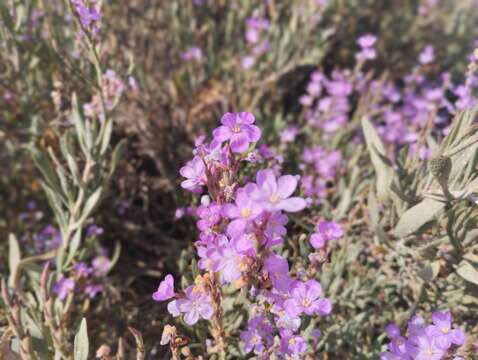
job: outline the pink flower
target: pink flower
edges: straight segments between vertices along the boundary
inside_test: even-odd
[[[344,232],[340,224],[330,221],[331,222],[321,219],[317,225],[317,233],[311,234],[310,242],[313,247],[317,249],[323,248],[328,241],[340,239],[344,234]]]
[[[227,217],[234,220],[230,222],[227,228],[227,233],[232,236],[239,236],[246,228],[248,222],[255,219],[262,211],[261,206],[250,198],[244,188],[237,189],[236,195],[235,204],[225,204],[222,209],[222,214]]]
[[[248,112],[232,113],[229,112],[224,114],[221,120],[222,126],[216,128],[213,132],[214,139],[219,142],[230,141],[231,150],[236,153],[240,153],[245,152],[248,148],[250,143],[257,142],[261,135],[261,131],[257,126],[252,125],[255,121],[254,115]]]
[[[453,344],[457,345],[461,345],[465,342],[466,336],[461,330],[452,328],[452,316],[449,311],[445,312],[436,311],[432,313],[432,318],[433,324],[430,328],[430,333],[435,336],[437,348],[438,347],[441,349],[446,350]]]
[[[253,66],[255,62],[255,57],[252,55],[246,55],[248,56],[244,56],[241,60],[241,64],[242,68],[247,70]]]
[[[264,262],[264,269],[268,274],[271,280],[273,285],[277,290],[285,292],[289,291],[289,287],[291,280],[288,274],[289,268],[287,260],[276,254],[270,254]]]
[[[285,225],[287,224],[288,220],[287,216],[278,211],[273,213],[268,217],[266,228],[265,231],[266,235],[270,236],[271,237],[275,237],[279,236],[280,237],[284,236],[287,232]]]
[[[303,313],[307,315],[311,315],[318,313],[325,316],[331,312],[332,306],[329,300],[324,298],[320,298],[322,291],[320,283],[315,280],[309,280],[305,282],[297,282],[293,287],[290,293],[291,294],[291,298],[285,301],[284,305],[285,309],[289,316],[295,317]]]
[[[241,269],[244,256],[238,252],[235,241],[231,240],[220,248],[219,251],[218,266],[216,270],[220,270],[221,271],[223,282],[230,283],[239,279],[241,275]]]
[[[59,298],[59,299],[63,301],[67,296],[70,292],[73,292],[75,287],[75,283],[73,279],[64,277],[62,274],[60,277],[53,287],[53,291]]]
[[[181,54],[181,59],[187,61],[193,60],[195,61],[199,61],[202,59],[203,55],[202,51],[199,47],[195,46],[189,48]]]
[[[205,170],[206,170],[205,165],[203,161],[199,156],[196,156],[184,166],[179,171],[181,175],[187,179],[181,182],[181,187],[190,191],[197,191],[200,187],[206,183]]]
[[[434,50],[433,46],[429,45],[427,45],[419,55],[419,57],[418,59],[421,64],[425,65],[430,63],[434,61],[435,57]]]
[[[176,301],[176,305],[180,312],[185,313],[184,317],[184,321],[189,325],[194,325],[201,318],[208,320],[213,314],[213,308],[211,304],[209,295],[205,293],[199,291],[193,286],[191,286],[186,289],[185,293],[186,297]]]
[[[174,297],[175,294],[174,289],[174,279],[172,275],[168,274],[163,281],[162,280],[157,291],[153,293],[152,298],[156,301],[164,301]]]
[[[371,34],[367,34],[358,38],[357,42],[360,47],[363,48],[370,48],[374,46],[377,40],[377,38],[375,35]]]
[[[249,194],[251,198],[261,204],[266,211],[275,211],[282,210],[292,212],[300,211],[306,207],[306,202],[303,198],[297,197],[290,197],[297,187],[297,177],[290,175],[286,175],[276,178],[272,169],[259,170],[256,177],[257,184],[250,183],[246,185],[246,190]]]

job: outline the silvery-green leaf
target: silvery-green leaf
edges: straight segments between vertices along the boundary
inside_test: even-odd
[[[89,152],[87,148],[85,139],[86,133],[85,125],[81,114],[76,94],[73,92],[72,99],[72,117],[73,123],[75,127],[75,131],[78,138],[78,141],[83,152],[85,156],[89,156]]]
[[[469,262],[465,260],[461,262],[461,263],[457,269],[457,273],[465,280],[476,285],[478,285],[478,270]]]
[[[84,317],[81,322],[80,327],[74,339],[74,360],[88,360],[89,344],[88,336],[87,331],[87,323]]]
[[[379,213],[376,199],[375,195],[373,191],[369,191],[367,203],[367,206],[369,217],[371,227],[374,229],[377,227],[379,220]]]
[[[21,312],[22,320],[23,323],[25,323],[29,331],[30,335],[36,338],[41,339],[43,338],[43,333],[40,325],[36,323],[33,319],[28,313],[25,308],[25,310]]]
[[[436,278],[440,270],[440,265],[439,261],[435,261],[430,263],[429,263],[424,267],[417,272],[418,276],[424,280],[422,281],[429,282]]]
[[[110,264],[108,270],[108,272],[115,266],[118,260],[121,253],[121,243],[118,241],[117,240],[114,250],[113,255],[111,258]]]
[[[404,237],[414,233],[426,224],[436,219],[440,213],[444,210],[446,204],[445,203],[428,198],[426,198],[416,205],[407,210],[400,218],[398,223],[394,230],[394,234],[398,237]]]
[[[80,178],[78,167],[78,166],[73,156],[68,153],[67,152],[66,157],[67,163],[73,180],[77,186],[81,183]]]
[[[101,198],[103,187],[100,186],[92,193],[86,201],[82,214],[79,220],[74,224],[74,228],[76,228],[82,225],[87,218],[89,217]]]
[[[109,176],[113,176],[112,175],[117,165],[119,160],[123,155],[127,144],[125,139],[122,139],[117,145],[113,151],[111,156],[111,160]]]
[[[10,274],[8,282],[10,287],[14,287],[14,283],[16,278],[19,265],[20,264],[21,256],[19,244],[15,235],[10,234],[8,239],[9,245],[9,266]]]
[[[110,143],[112,131],[113,129],[113,122],[111,119],[107,119],[105,124],[104,126],[104,130],[102,134],[100,134],[101,146],[100,151],[100,155],[104,155],[106,152]]]
[[[81,236],[82,228],[78,228],[75,232],[73,236],[69,245],[68,254],[65,266],[67,266],[70,264],[78,250],[81,242]]]
[[[61,196],[52,189],[45,183],[41,182],[42,187],[47,197],[47,199],[55,215],[56,219],[60,226],[60,228],[64,228],[66,225],[66,215],[63,209]]]
[[[35,148],[32,148],[31,153],[32,153],[32,157],[36,165],[39,169],[43,175],[47,183],[55,192],[61,192],[59,181],[52,166],[50,162],[44,154],[39,150]]]
[[[384,146],[373,126],[365,116],[362,120],[362,127],[366,142],[373,166],[375,170],[377,179],[376,184],[377,195],[380,200],[384,200],[389,198],[390,185],[391,185],[393,178],[393,170],[385,160],[386,158],[386,154]]]

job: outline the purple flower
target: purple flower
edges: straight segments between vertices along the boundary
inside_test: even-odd
[[[259,42],[260,38],[260,32],[258,29],[251,27],[250,27],[246,29],[245,37],[247,42],[251,44],[255,44]]]
[[[57,295],[59,299],[63,301],[71,291],[72,293],[75,287],[75,283],[73,279],[64,277],[62,274],[60,277],[53,287],[53,292]]]
[[[278,211],[265,215],[267,216],[266,221],[266,225],[264,233],[271,241],[267,244],[270,246],[275,245],[287,233],[286,227],[283,225],[287,224],[288,220],[287,216]]]
[[[275,254],[270,254],[264,262],[264,269],[268,274],[271,280],[274,287],[280,291],[284,292],[288,291],[291,280],[288,274],[289,268],[287,260],[280,256]]]
[[[76,10],[80,19],[82,26],[92,32],[93,35],[97,35],[100,25],[101,19],[101,15],[99,11],[94,7],[89,8],[85,3],[84,0],[72,0],[72,3]]]
[[[203,55],[202,51],[199,47],[195,46],[189,48],[181,54],[181,59],[187,61],[193,60],[195,61],[199,61],[202,59]]]
[[[105,256],[98,256],[93,259],[92,264],[93,269],[96,276],[101,277],[106,275],[110,269],[111,265],[111,263],[110,259]]]
[[[190,191],[197,191],[201,186],[206,184],[206,177],[205,173],[206,169],[205,165],[203,161],[199,156],[196,156],[184,166],[179,171],[181,175],[187,179],[181,182],[181,187]]]
[[[80,262],[74,265],[74,267],[75,273],[77,277],[81,277],[85,278],[89,276],[93,271],[93,269],[88,266],[85,262]]]
[[[217,266],[214,271],[221,271],[223,282],[230,283],[240,278],[244,255],[241,254],[236,247],[237,243],[233,240],[229,240],[220,247],[217,256]]]
[[[430,328],[431,333],[435,336],[436,344],[440,349],[447,350],[453,344],[458,345],[462,345],[465,341],[466,338],[464,333],[458,329],[452,329],[452,317],[450,312],[432,312],[432,318],[433,324]]]
[[[457,345],[462,345],[465,341],[465,334],[460,330],[452,329],[451,326],[452,317],[450,312],[434,312],[432,315],[433,325],[426,325],[423,318],[419,316],[414,316],[409,320],[407,330],[407,336],[402,336],[398,327],[394,324],[389,324],[386,328],[387,335],[393,339],[388,346],[389,351],[381,354],[381,359],[388,360],[410,360],[414,359],[425,360],[436,360],[443,359],[445,355],[452,355],[450,348],[452,344]]]
[[[222,209],[222,214],[230,219],[235,219],[230,222],[227,228],[227,233],[232,236],[239,236],[246,228],[248,222],[255,219],[262,211],[262,207],[257,203],[251,199],[244,188],[239,188],[236,193],[235,204],[225,204]]]
[[[224,124],[213,131],[214,140],[221,142],[229,140],[231,149],[234,153],[240,153],[245,152],[248,148],[250,143],[257,142],[261,135],[261,131],[257,126],[252,125],[255,121],[254,115],[248,112],[232,113],[227,112],[223,116],[220,123]]]
[[[97,224],[93,224],[88,227],[86,233],[87,231],[87,236],[98,236],[103,234],[104,233],[104,229],[103,228],[96,225]]]
[[[254,65],[256,59],[255,58],[253,55],[248,55],[241,58],[241,67],[246,70],[250,68]]]
[[[180,315],[181,313],[178,307],[178,301],[176,300],[172,300],[174,301],[169,302],[167,306],[167,309],[170,314],[174,317],[176,317]]]
[[[85,287],[84,292],[88,297],[92,298],[96,297],[97,294],[103,291],[103,286],[100,284],[90,284]]]
[[[215,203],[212,203],[208,206],[201,205],[197,210],[196,213],[201,219],[197,222],[197,226],[199,230],[204,231],[211,228],[217,224],[221,221],[221,207]]]
[[[313,247],[317,249],[323,248],[327,241],[340,239],[344,234],[343,230],[340,224],[336,223],[332,221],[320,220],[317,226],[317,233],[312,234],[311,239],[310,237],[310,242]]]
[[[213,308],[210,299],[209,295],[200,291],[194,286],[189,286],[185,292],[185,298],[181,298],[176,301],[177,307],[181,313],[185,313],[184,317],[184,321],[189,325],[194,325],[200,318],[208,320],[212,317],[213,313]]]
[[[377,38],[375,35],[371,34],[367,34],[358,38],[357,42],[360,47],[363,48],[370,48],[374,46],[377,40]]]
[[[244,348],[247,353],[254,351],[254,353],[258,355],[262,354],[264,350],[271,347],[273,343],[273,328],[270,322],[266,316],[262,315],[258,315],[248,321],[247,331],[241,331],[240,336],[241,340],[244,342]]]
[[[281,142],[284,143],[293,142],[296,138],[299,132],[299,128],[298,127],[293,125],[288,127],[281,132],[280,135]]]
[[[276,178],[272,169],[259,170],[256,177],[257,184],[250,183],[246,185],[246,189],[252,199],[261,204],[266,211],[275,211],[282,210],[292,212],[296,212],[305,208],[306,204],[305,200],[299,197],[290,197],[297,187],[297,177],[290,175],[286,175]]]
[[[158,302],[167,300],[175,296],[174,287],[174,279],[172,275],[171,274],[167,274],[164,280],[160,282],[160,284],[157,291],[153,293],[152,297],[155,301],[159,301]]]
[[[425,65],[430,63],[434,61],[435,57],[434,51],[434,47],[430,45],[427,45],[419,55],[418,61],[422,64]]]
[[[445,356],[445,351],[438,347],[436,342],[436,338],[430,337],[426,333],[422,333],[413,340],[416,346],[416,350],[412,352],[413,356],[413,359],[420,360],[440,360]]]
[[[309,316],[318,313],[325,316],[331,312],[332,306],[329,300],[324,298],[320,298],[322,291],[320,284],[315,280],[309,280],[305,282],[298,282],[294,284],[292,289],[290,292],[291,298],[287,300],[284,305],[286,312],[291,316],[297,316],[303,313]]]
[[[306,351],[307,347],[307,343],[305,342],[304,338],[298,335],[294,335],[290,330],[285,329],[281,329],[280,334],[281,340],[280,344],[280,348],[281,352],[290,355],[295,355],[300,354]]]

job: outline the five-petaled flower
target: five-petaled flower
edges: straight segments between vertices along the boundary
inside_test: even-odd
[[[247,112],[231,113],[228,112],[224,114],[221,120],[222,126],[216,128],[213,132],[214,139],[220,142],[223,142],[229,140],[231,150],[236,153],[244,153],[248,148],[250,143],[253,143],[258,141],[261,135],[261,131],[257,126],[253,125],[255,118],[252,114]]]
[[[256,177],[256,183],[250,183],[245,186],[246,190],[251,198],[260,204],[266,211],[275,211],[282,210],[290,212],[296,212],[306,208],[306,201],[300,197],[290,197],[297,187],[297,177],[292,175],[286,175],[280,176],[277,180],[272,169],[267,169],[265,170],[259,170]]]

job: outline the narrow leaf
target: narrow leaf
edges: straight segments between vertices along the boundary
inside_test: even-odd
[[[9,282],[9,286],[13,288],[15,284],[14,284],[16,277],[21,258],[20,247],[17,239],[15,235],[10,234],[8,239],[9,243],[9,264],[10,274],[8,282]]]
[[[74,360],[88,360],[89,344],[88,336],[87,331],[87,324],[85,318],[83,318],[79,329],[74,339]]]
[[[414,233],[426,224],[434,220],[445,207],[445,203],[428,198],[427,198],[406,211],[401,217],[394,231],[395,235],[398,237],[404,237]]]
[[[362,127],[366,142],[373,166],[375,170],[377,179],[376,184],[377,195],[379,200],[384,200],[389,198],[390,186],[393,179],[393,170],[390,165],[385,161],[386,157],[385,149],[383,144],[370,121],[365,116],[362,120]]]
[[[459,267],[458,266],[457,272],[463,279],[476,285],[478,285],[478,270],[471,264],[467,261],[463,261]]]

